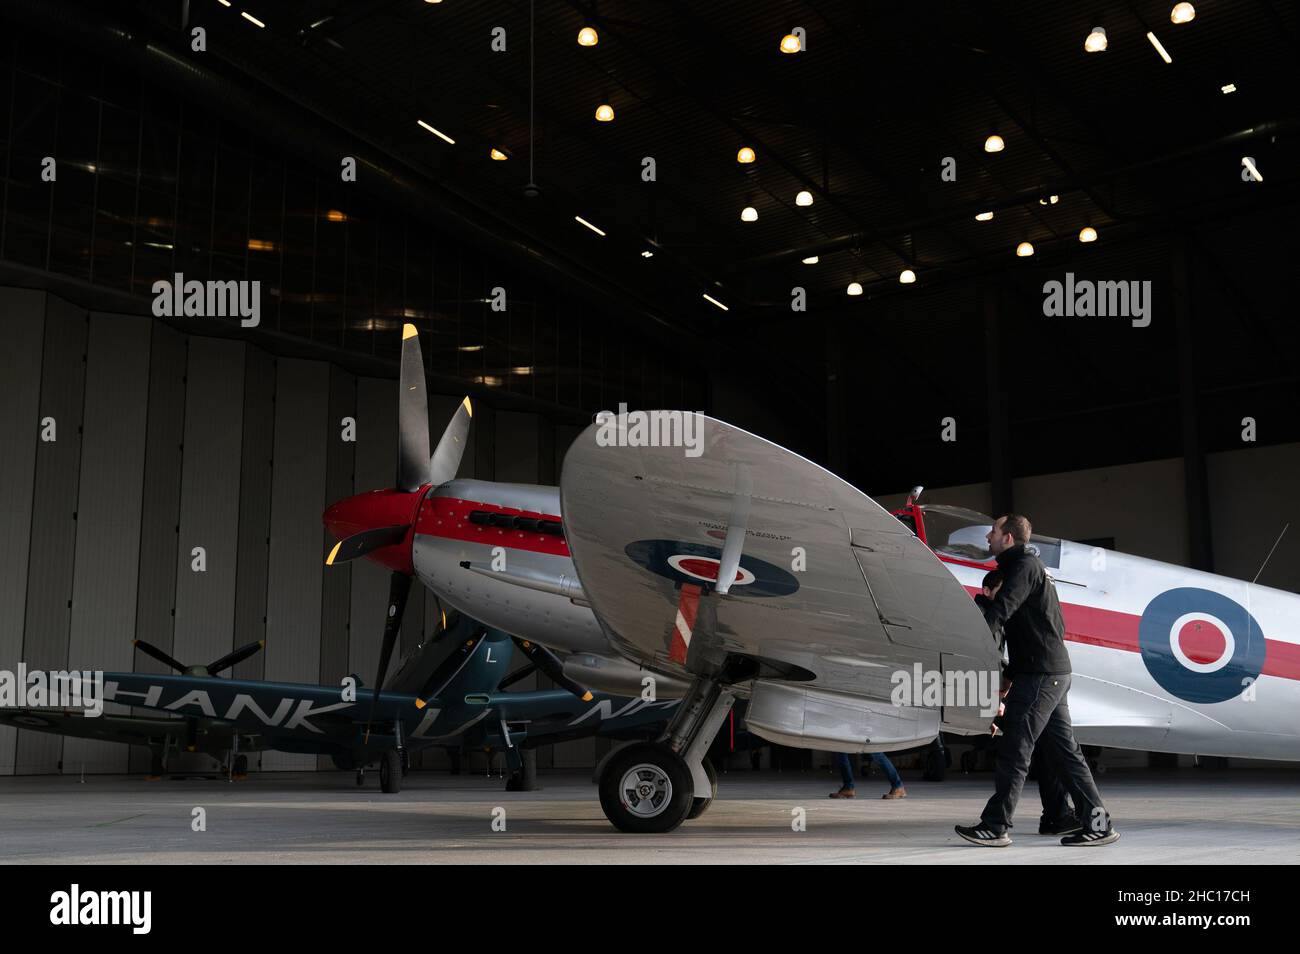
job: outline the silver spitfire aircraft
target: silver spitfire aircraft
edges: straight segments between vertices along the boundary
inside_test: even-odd
[[[781,447],[720,421],[687,412],[605,412],[568,448],[559,488],[455,478],[473,412],[466,398],[430,456],[423,364],[415,327],[404,327],[399,401],[399,487],[347,498],[325,511],[325,525],[339,541],[328,562],[365,556],[393,570],[392,595],[376,685],[381,685],[411,579],[416,576],[444,602],[490,625],[563,654],[564,672],[580,683],[609,691],[683,697],[662,740],[619,748],[597,769],[602,808],[617,829],[658,833],[678,827],[713,791],[703,757],[736,697],[748,697],[747,727],[773,743],[836,751],[889,751],[917,746],[941,733],[986,734],[1001,654],[971,597],[991,562],[982,541],[991,518],[974,512],[915,503],[893,514],[827,470]],[[1075,676],[1071,704],[1080,741],[1104,746],[1207,755],[1300,759],[1300,647],[1292,630],[1300,616],[1300,596],[1166,564],[1048,538],[1034,540],[1059,589]]]

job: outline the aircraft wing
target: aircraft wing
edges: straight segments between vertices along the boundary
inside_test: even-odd
[[[0,724],[9,725],[15,728],[83,738],[144,745],[160,741],[169,736],[184,737],[187,725],[184,720],[160,717],[104,715],[92,718],[86,716],[84,710],[18,708],[14,709],[0,709]]]
[[[561,483],[562,512],[567,542],[584,592],[611,639],[627,654],[661,670],[705,672],[733,653],[774,664],[763,672],[807,680],[800,685],[879,700],[890,700],[893,673],[921,664],[925,670],[998,671],[998,650],[978,608],[948,570],[908,528],[864,494],[821,467],[769,441],[700,414],[704,434],[698,456],[689,456],[683,446],[632,446],[631,415],[618,415],[613,433],[598,421],[581,434],[566,454]],[[961,713],[945,710],[943,722],[979,731],[987,728],[988,717],[966,706]],[[716,576],[738,550],[736,579],[726,596],[717,592]]]

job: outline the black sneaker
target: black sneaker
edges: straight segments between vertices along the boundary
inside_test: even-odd
[[[1055,836],[1070,835],[1081,831],[1083,826],[1075,819],[1064,819],[1052,822],[1040,818],[1038,834],[1048,836]]]
[[[955,826],[956,833],[969,842],[984,847],[1002,847],[1009,846],[1012,842],[1010,836],[1005,833],[998,833],[981,823],[975,826],[965,826],[959,825]]]
[[[1119,832],[1111,827],[1102,832],[1084,831],[1061,838],[1062,846],[1099,846],[1106,845],[1116,842],[1119,838]]]

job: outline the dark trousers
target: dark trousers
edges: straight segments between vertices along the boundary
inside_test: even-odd
[[[1079,820],[1087,830],[1106,831],[1110,821],[1081,750],[1073,735],[1067,701],[1070,674],[1017,674],[1005,701],[1005,711],[1002,723],[1004,736],[999,742],[995,770],[995,791],[981,815],[982,822],[998,833],[1012,827],[1012,818],[1036,747],[1041,750],[1041,757],[1050,774],[1072,798]]]
[[[1036,778],[1042,805],[1041,821],[1056,824],[1075,818],[1076,814],[1070,803],[1068,793],[1055,770],[1044,757],[1042,745],[1036,745],[1031,760],[1030,772]]]

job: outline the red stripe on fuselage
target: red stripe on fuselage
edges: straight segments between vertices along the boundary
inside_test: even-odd
[[[1122,612],[1062,602],[1061,606],[1066,628],[1066,640],[1136,653],[1140,653],[1139,629],[1141,617]],[[1300,681],[1300,645],[1266,638],[1266,655],[1261,674]],[[964,586],[972,596],[980,592],[980,587]]]
[[[560,522],[559,516],[449,497],[429,496],[420,511],[415,528],[418,534],[566,557],[570,556],[566,541],[561,536],[495,527],[470,522],[470,512],[484,511]]]

